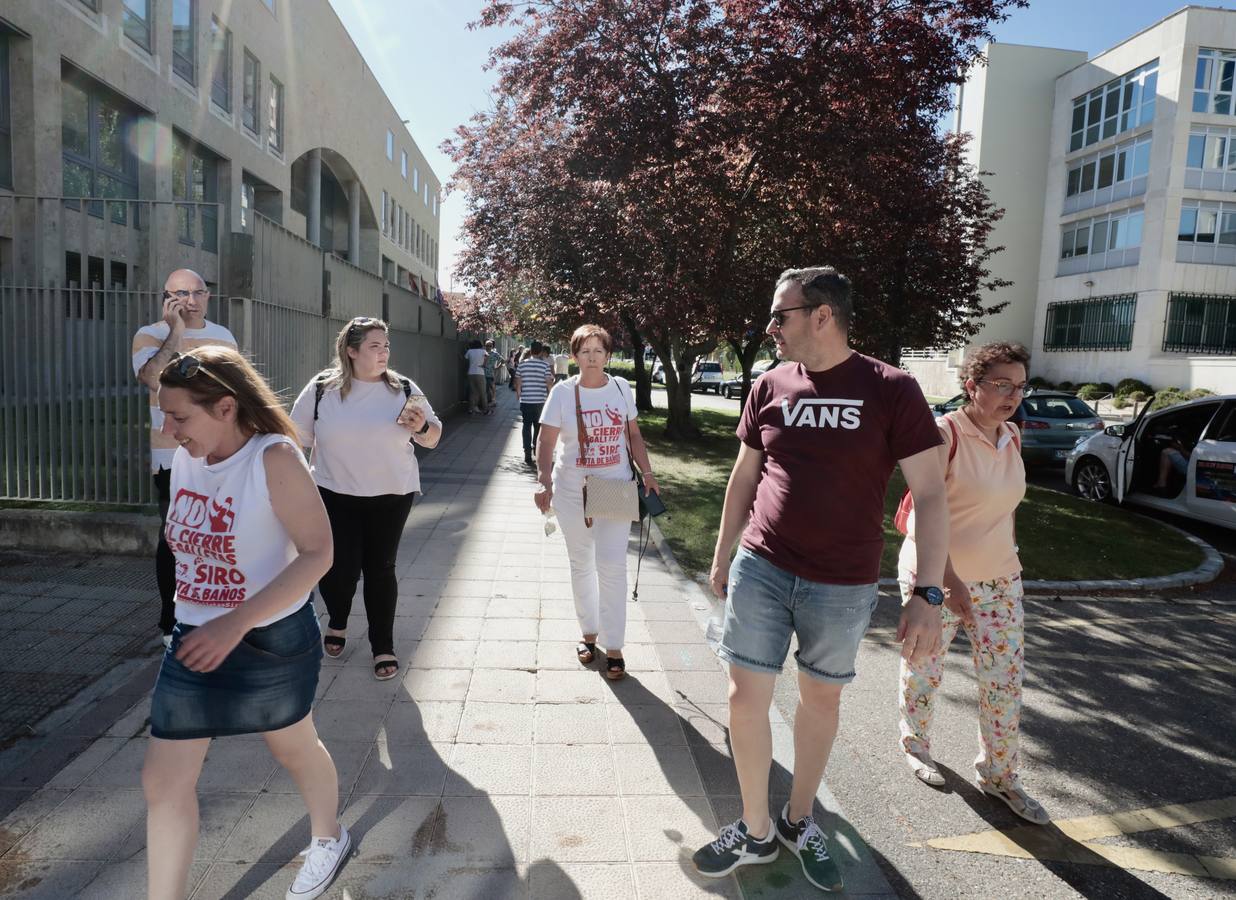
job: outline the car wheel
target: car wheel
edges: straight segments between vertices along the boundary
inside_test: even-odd
[[[1094,457],[1085,457],[1077,463],[1074,474],[1073,486],[1078,495],[1086,499],[1099,502],[1109,502],[1112,498],[1112,489],[1111,478],[1105,465],[1098,459]]]

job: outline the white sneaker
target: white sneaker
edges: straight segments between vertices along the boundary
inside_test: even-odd
[[[945,783],[945,779],[928,752],[920,747],[916,747],[905,751],[906,761],[916,777],[924,783],[934,787],[942,787]]]
[[[322,895],[330,886],[351,849],[350,835],[346,828],[340,824],[340,836],[336,839],[318,838],[299,855],[306,858],[293,884],[287,891],[285,900],[311,900]]]

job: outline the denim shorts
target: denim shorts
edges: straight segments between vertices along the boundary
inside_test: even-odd
[[[833,684],[849,684],[855,677],[854,665],[858,648],[878,601],[878,584],[840,585],[812,582],[792,575],[742,546],[730,567],[723,633],[715,652],[731,664],[756,671],[774,674],[780,673],[790,645],[791,634],[797,634],[799,648],[795,655],[799,670],[816,679]]]
[[[210,672],[195,672],[182,665],[176,658],[182,639],[196,627],[178,623],[173,632],[171,646],[166,650],[154,690],[151,712],[151,736],[164,739],[192,739],[274,731],[294,724],[310,713],[316,690],[323,651],[320,631],[312,603],[307,603],[297,611],[267,626],[251,629],[218,668]]]

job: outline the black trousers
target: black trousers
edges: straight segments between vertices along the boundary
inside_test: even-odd
[[[175,626],[174,601],[176,582],[175,572],[176,566],[174,555],[165,539],[166,519],[170,504],[170,469],[161,468],[153,477],[157,493],[160,517],[160,528],[155,558],[156,577],[161,603],[159,627],[164,635],[171,634]]]
[[[526,455],[531,453],[535,450],[540,430],[540,418],[545,402],[533,403],[525,403],[521,402],[520,407],[522,422],[522,435],[523,447]]]
[[[318,487],[332,527],[334,550],[332,567],[318,584],[329,615],[329,628],[337,630],[346,630],[358,579],[364,573],[363,599],[369,623],[368,636],[373,655],[394,654],[393,628],[398,590],[395,566],[398,545],[416,493],[362,497],[338,493]]]

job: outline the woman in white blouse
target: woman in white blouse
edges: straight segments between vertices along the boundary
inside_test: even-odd
[[[337,336],[335,365],[308,382],[291,410],[303,445],[312,449],[312,472],[330,519],[334,542],[334,563],[318,585],[330,617],[323,641],[325,653],[336,658],[344,652],[348,619],[358,579],[364,573],[364,598],[376,679],[385,681],[398,675],[399,664],[394,652],[393,628],[398,589],[395,568],[398,544],[416,493],[420,490],[419,473],[413,443],[431,449],[440,441],[442,426],[420,389],[412,381],[388,368],[390,349],[387,324],[378,318],[360,317],[352,320]]]

